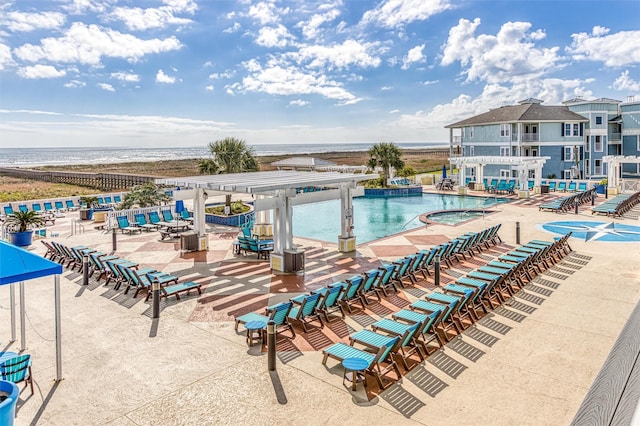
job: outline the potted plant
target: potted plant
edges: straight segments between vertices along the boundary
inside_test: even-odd
[[[93,210],[94,207],[98,206],[98,198],[94,196],[84,196],[79,198],[79,201],[82,206],[79,213],[81,220],[88,220],[92,218]]]
[[[6,222],[9,232],[11,243],[17,246],[28,246],[32,244],[33,228],[44,226],[44,218],[38,213],[34,211],[16,211],[7,217]]]
[[[599,194],[605,194],[608,182],[608,180],[607,178],[603,178],[603,180],[602,178],[597,186],[596,184],[596,192]]]

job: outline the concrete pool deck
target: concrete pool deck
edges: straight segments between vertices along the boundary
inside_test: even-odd
[[[394,424],[554,425],[570,423],[628,316],[640,298],[640,269],[636,258],[640,243],[612,243],[569,239],[574,252],[568,260],[546,272],[518,294],[509,306],[499,307],[404,376],[402,380],[368,401],[360,385],[355,393],[342,386],[342,367],[333,360],[323,367],[321,349],[389,313],[392,306],[415,300],[433,285],[431,280],[371,308],[306,334],[296,325],[297,339],[279,338],[277,372],[267,372],[267,355],[256,346],[248,348],[243,333],[234,333],[232,317],[340,280],[462,234],[501,223],[502,244],[494,253],[515,246],[515,223],[520,222],[522,243],[535,239],[551,240],[555,236],[541,229],[543,223],[561,220],[608,221],[591,215],[590,206],[582,206],[579,215],[538,212],[536,198],[493,207],[496,213],[455,226],[429,225],[359,246],[355,256],[338,253],[335,243],[296,239],[307,250],[305,275],[273,276],[264,260],[234,255],[230,246],[237,233],[233,228],[216,228],[210,236],[210,251],[180,255],[177,240],[161,241],[157,233],[118,237],[117,255],[206,285],[204,295],[182,297],[180,301],[163,299],[161,318],[155,325],[150,318],[151,305],[92,280],[88,287],[82,287],[80,274],[66,270],[62,276],[63,381],[55,384],[55,349],[53,339],[53,278],[26,281],[26,353],[32,354],[36,394],[21,389],[16,424],[70,425],[75,424],[149,425],[168,424],[270,424],[287,421],[302,424],[329,424],[355,419],[366,424]],[[69,236],[71,212],[53,227],[61,235],[53,239],[67,245],[86,245],[111,252],[111,235],[86,227],[87,233]],[[20,341],[9,344],[9,290],[5,286],[0,289],[1,348],[18,352]],[[637,220],[622,218],[614,222],[640,226]],[[464,273],[467,265],[451,270],[452,276]],[[36,241],[34,251],[44,254],[43,245]]]

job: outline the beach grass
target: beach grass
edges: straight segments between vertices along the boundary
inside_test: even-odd
[[[107,164],[87,164],[44,166],[36,169],[52,171],[56,170],[61,171],[133,174],[160,177],[181,177],[198,175],[197,159],[184,159],[180,160],[168,160],[153,162],[131,162]],[[100,192],[94,188],[90,188],[72,185],[29,180],[0,176],[0,203],[32,200],[51,199],[96,194]],[[448,159],[441,156],[424,155],[424,150],[416,152],[411,150],[404,150],[403,159],[407,167],[411,167],[419,173],[440,171],[443,164],[448,164]],[[301,157],[307,156],[332,161],[340,165],[357,166],[366,164],[369,158],[366,151],[355,151],[353,152],[333,152],[297,155]],[[274,155],[272,156],[259,156],[261,171],[275,170],[270,164],[291,156],[289,155]]]

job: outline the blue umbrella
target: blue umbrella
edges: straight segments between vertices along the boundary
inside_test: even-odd
[[[446,179],[447,175],[447,172],[446,165],[443,165],[442,174],[443,179]]]
[[[179,214],[184,210],[185,210],[183,200],[177,200],[176,203],[175,208],[175,212]]]

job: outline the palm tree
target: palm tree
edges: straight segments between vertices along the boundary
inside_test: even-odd
[[[143,184],[136,186],[128,193],[125,196],[121,206],[122,209],[128,209],[135,205],[139,207],[148,207],[160,205],[164,202],[170,201],[170,197],[166,195],[159,186],[152,182],[148,182]]]
[[[393,143],[388,143],[382,142],[374,145],[368,152],[370,158],[367,166],[373,169],[376,167],[381,167],[383,171],[383,180],[382,185],[386,187],[390,174],[390,168],[392,167],[398,170],[404,167],[404,163],[402,159],[402,151]]]
[[[228,137],[223,139],[212,142],[208,145],[211,156],[211,159],[200,159],[198,165],[198,169],[201,174],[236,173],[259,171],[259,163],[255,155],[253,148],[247,145],[245,141],[232,137]]]

